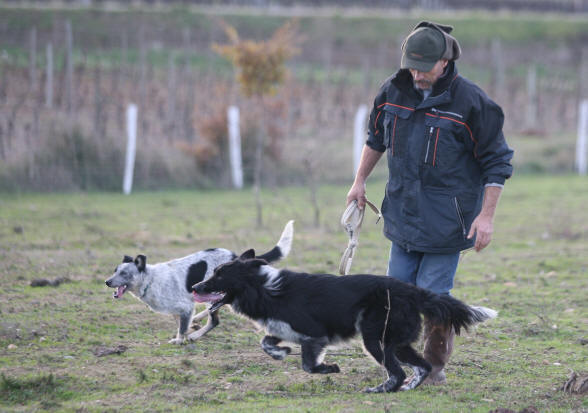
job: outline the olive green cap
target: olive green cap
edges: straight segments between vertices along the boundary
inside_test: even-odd
[[[403,42],[402,49],[401,69],[415,69],[422,72],[429,72],[440,59],[455,60],[460,56],[461,52],[460,46],[455,38],[448,34],[452,31],[452,27],[424,21],[418,24]]]

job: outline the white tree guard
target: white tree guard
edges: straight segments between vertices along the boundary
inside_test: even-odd
[[[239,108],[235,106],[230,106],[227,111],[228,119],[229,141],[229,152],[231,172],[232,181],[234,188],[241,189],[243,186],[243,174],[242,165],[241,142],[239,123],[239,116],[240,118]]]
[[[137,105],[133,104],[129,104],[127,108],[127,146],[125,168],[123,183],[123,193],[126,195],[130,194],[132,190],[136,148],[137,126],[137,114],[138,112]]]
[[[588,129],[588,100],[582,100],[579,107],[578,120],[578,134],[576,146],[576,168],[579,174],[585,176],[587,173],[587,151]]]

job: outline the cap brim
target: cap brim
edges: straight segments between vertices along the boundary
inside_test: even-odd
[[[401,59],[401,69],[413,69],[417,70],[421,72],[428,72],[432,70],[436,63],[436,61],[430,62],[419,60],[409,58],[404,54]]]

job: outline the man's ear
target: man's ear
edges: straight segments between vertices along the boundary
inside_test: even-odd
[[[135,264],[140,272],[144,272],[146,267],[146,256],[144,255],[137,255],[137,256],[134,261]]]
[[[129,263],[133,262],[133,258],[131,256],[125,255],[124,255],[122,263]]]
[[[255,253],[254,249],[250,249],[241,254],[241,255],[239,258],[242,260],[255,258]]]

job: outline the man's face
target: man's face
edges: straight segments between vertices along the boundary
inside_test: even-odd
[[[413,79],[415,87],[421,90],[427,90],[432,89],[434,84],[441,76],[448,62],[447,60],[439,60],[432,69],[428,72],[422,72],[415,69],[409,69]]]

